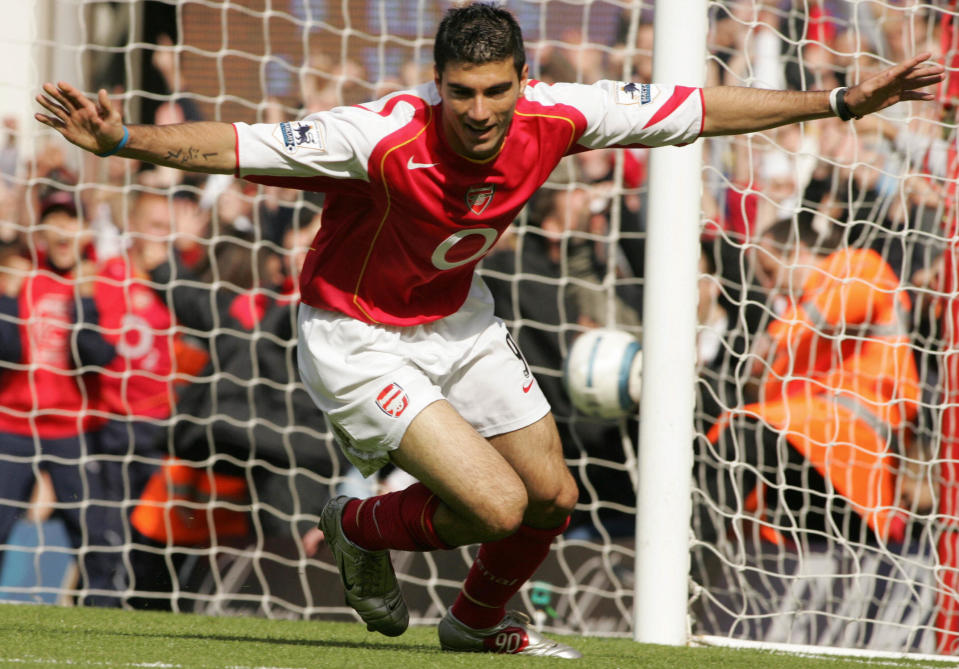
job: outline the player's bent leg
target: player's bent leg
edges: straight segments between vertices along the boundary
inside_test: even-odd
[[[393,462],[419,480],[442,500],[433,517],[433,524],[439,537],[451,547],[499,539],[515,532],[522,524],[527,505],[527,497],[524,483],[504,457],[470,426],[447,401],[437,401],[422,411],[409,426],[398,449],[390,454]]]
[[[557,527],[565,522],[575,506],[578,496],[578,489],[563,456],[561,441],[552,414],[548,413],[543,418],[524,428],[488,438],[490,442],[505,459],[522,480],[527,493],[528,501],[523,523],[532,527],[544,529]]]
[[[405,632],[409,624],[409,614],[395,575],[388,550],[371,551],[357,546],[343,533],[342,522],[343,512],[351,498],[340,496],[329,501],[322,512],[319,524],[339,570],[344,587],[346,601],[360,616],[370,631],[376,631],[388,636],[398,636]]]
[[[446,401],[438,401],[428,406],[413,419],[393,457],[397,464],[422,481],[402,491],[361,501],[341,497],[330,501],[322,513],[320,525],[339,568],[346,592],[347,603],[355,609],[370,629],[392,636],[402,634],[408,624],[408,613],[390,561],[388,549],[431,550],[498,538],[514,532],[521,524],[526,504],[526,497],[522,481],[492,446],[475,432]]]
[[[523,481],[529,501],[523,523],[513,534],[498,540],[483,543],[459,595],[439,629],[441,645],[448,650],[481,651],[579,657],[578,651],[535,634],[516,614],[507,614],[506,605],[541,564],[548,554],[553,540],[568,526],[568,518],[577,498],[577,489],[563,458],[559,439],[551,414],[526,427],[489,439]]]

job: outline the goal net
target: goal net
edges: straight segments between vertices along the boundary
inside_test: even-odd
[[[431,78],[432,32],[450,2],[280,0],[34,1],[36,35],[13,43],[31,76],[25,84],[0,67],[0,85],[16,92],[24,108],[11,108],[0,160],[0,288],[8,300],[0,321],[23,345],[0,351],[7,402],[0,407],[3,464],[25,484],[0,486],[9,522],[0,521],[0,598],[86,602],[214,613],[247,612],[276,617],[354,616],[342,602],[336,569],[313,526],[331,494],[367,495],[408,484],[401,471],[365,480],[349,469],[323,416],[309,402],[295,372],[295,284],[305,248],[322,219],[322,196],[82,155],[29,119],[25,109],[43,80],[71,80],[89,92],[106,87],[131,122],[233,121],[280,122],[342,104],[356,104]],[[948,654],[956,651],[957,495],[955,312],[955,100],[958,96],[956,3],[733,0],[709,3],[708,83],[815,91],[854,84],[875,70],[927,50],[951,69],[935,103],[906,103],[850,125],[832,119],[747,136],[704,140],[695,444],[662,444],[662,448],[694,448],[689,617],[693,637]],[[581,495],[570,529],[514,603],[548,631],[628,636],[632,631],[637,421],[594,418],[574,408],[563,387],[563,362],[575,337],[593,326],[614,327],[641,336],[646,219],[648,150],[581,153],[560,166],[483,264],[482,275],[551,403]],[[549,81],[650,80],[653,1],[509,0],[524,30],[533,78]],[[414,623],[435,623],[455,597],[475,549],[393,556]],[[72,282],[51,266],[58,228],[47,207],[62,191],[89,230],[65,245],[81,276]],[[98,362],[87,349],[90,332],[113,345],[119,357]],[[42,288],[62,297],[53,312],[27,297]],[[60,346],[61,360],[36,355]]]
[[[900,105],[854,125],[833,121],[707,143],[704,176],[704,266],[711,272],[701,308],[699,392],[691,611],[700,629],[748,639],[893,651],[955,652],[954,579],[951,422],[952,366],[952,238],[954,234],[954,69],[933,105]],[[826,89],[854,83],[883,66],[927,50],[954,68],[954,6],[910,3],[809,3],[790,5],[735,3],[715,8],[710,66],[725,83],[773,88]]]

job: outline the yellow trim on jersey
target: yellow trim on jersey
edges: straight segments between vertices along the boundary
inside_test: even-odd
[[[575,138],[576,127],[575,123],[569,118],[562,116],[548,114],[534,113],[524,113],[517,110],[514,114],[527,117],[539,117],[563,120],[570,124],[572,131],[571,136],[566,151],[568,151],[572,146],[574,136]]]
[[[413,137],[387,150],[384,154],[380,164],[380,173],[386,196],[386,209],[371,242],[364,260],[354,289],[353,304],[358,309],[372,322],[378,324],[382,324],[371,316],[361,305],[358,300],[359,289],[375,245],[379,235],[389,215],[391,207],[391,201],[388,183],[383,177],[385,161],[392,152],[417,139],[428,127],[432,121],[432,109],[431,105],[426,105],[429,115],[425,124]]]
[[[557,119],[567,121],[572,127],[573,132],[567,147],[567,152],[571,147],[576,127],[574,122],[570,119],[565,117],[547,114],[529,113],[525,113],[515,110],[514,115],[529,117],[540,117]],[[475,164],[486,164],[496,159],[502,152],[505,146],[508,135],[503,137],[503,141],[495,154],[488,158],[480,160],[470,158],[467,156],[457,153],[458,156],[466,160]]]
[[[489,163],[496,159],[502,152],[506,142],[506,137],[504,136],[500,146],[496,153],[485,159],[474,159],[454,151],[457,156],[474,164],[480,165]]]

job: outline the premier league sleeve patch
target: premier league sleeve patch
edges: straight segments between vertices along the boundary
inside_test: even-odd
[[[323,125],[317,121],[296,121],[279,123],[274,132],[275,138],[282,144],[288,153],[293,154],[302,149],[322,152],[326,152],[326,145]]]
[[[659,89],[655,85],[649,84],[623,83],[618,86],[616,93],[616,102],[620,105],[645,105],[652,101],[659,94]]]

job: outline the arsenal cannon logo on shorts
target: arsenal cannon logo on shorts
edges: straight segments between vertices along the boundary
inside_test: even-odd
[[[385,413],[390,416],[395,418],[400,416],[405,410],[409,404],[409,399],[402,387],[395,383],[391,383],[378,393],[376,401],[377,406]]]

